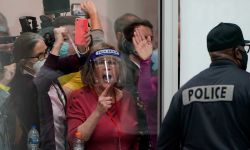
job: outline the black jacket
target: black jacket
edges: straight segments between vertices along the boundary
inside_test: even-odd
[[[57,56],[50,54],[47,59],[44,65],[38,73],[36,77],[34,78],[34,82],[36,86],[38,95],[37,97],[39,110],[40,124],[40,147],[44,150],[52,150],[56,149],[55,141],[55,137],[54,122],[52,105],[48,92],[53,83],[54,84],[55,84],[62,90],[60,91],[64,93],[58,81],[57,82],[57,78],[64,74],[79,71],[80,66],[85,62],[87,56],[83,56],[79,59],[76,55],[72,55],[61,59]],[[64,94],[64,98],[66,101],[66,97]]]
[[[177,149],[190,150],[245,150],[250,148],[250,116],[249,118],[250,110],[250,74],[247,72],[237,67],[232,61],[226,60],[217,60],[212,62],[209,68],[203,71],[194,77],[189,81],[174,95],[168,112],[163,122],[157,145],[159,150],[175,150]]]
[[[10,91],[10,104],[8,107],[8,124],[10,137],[10,141],[12,141],[12,149],[18,149],[22,150],[27,149],[27,136],[30,129],[31,129],[32,125],[36,125],[38,130],[39,130],[39,117],[37,99],[37,92],[36,87],[33,81],[33,76],[26,74],[21,73],[21,68],[17,67],[16,73],[13,79],[10,83],[11,90]],[[14,136],[19,135],[17,134],[21,135],[20,140],[16,142],[15,141],[16,137]],[[17,131],[16,133],[16,129],[18,129]]]

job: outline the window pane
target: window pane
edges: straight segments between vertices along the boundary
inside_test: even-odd
[[[59,44],[59,58],[50,54],[43,59],[39,60],[28,60],[29,54],[38,54],[43,52],[47,48],[51,50],[58,45],[53,45],[53,27],[68,19],[63,19],[55,23],[57,19],[63,16],[70,16],[71,12],[64,12],[71,8],[70,4],[83,2],[79,0],[63,0],[59,6],[57,1],[50,0],[49,3],[45,0],[39,2],[31,0],[15,1],[2,0],[0,8],[1,11],[7,19],[9,29],[9,33],[4,34],[8,36],[20,36],[15,44],[18,45],[14,53],[14,60],[19,58],[15,76],[9,85],[11,91],[5,91],[0,86],[0,92],[4,92],[11,103],[4,103],[2,108],[0,102],[0,113],[7,116],[0,116],[0,133],[6,133],[4,140],[0,139],[0,147],[2,142],[8,142],[4,144],[13,148],[17,146],[27,149],[27,139],[29,132],[34,124],[39,132],[41,145],[45,147],[51,143],[56,143],[57,149],[67,149],[68,143],[72,143],[74,139],[66,139],[66,133],[70,138],[70,133],[75,138],[75,133],[78,128],[81,131],[85,140],[89,138],[85,145],[88,148],[98,149],[98,144],[92,144],[100,140],[107,141],[109,145],[124,149],[132,149],[139,145],[143,150],[150,146],[155,149],[159,118],[160,114],[159,101],[160,86],[158,84],[161,67],[159,55],[161,54],[159,33],[162,31],[159,27],[160,20],[159,13],[160,1],[150,0],[105,0],[101,1],[93,0],[99,15],[104,32],[91,31],[94,47],[104,38],[106,43],[110,44],[116,50],[120,53],[121,63],[108,62],[104,68],[106,72],[101,72],[98,80],[95,78],[87,78],[79,69],[84,69],[82,61],[78,61],[75,46],[71,41],[71,37],[74,42],[75,34],[74,21],[69,23],[66,28],[69,33],[63,35],[64,41]],[[118,101],[116,102],[112,101],[111,107],[97,119],[96,123],[89,121],[99,105],[98,101],[102,95],[109,97]],[[108,80],[117,82],[112,86],[120,90],[105,93],[105,88],[95,88],[97,85],[102,86]],[[90,65],[90,72],[93,71],[90,77],[97,77],[95,70],[97,66],[91,65],[91,61],[87,61]],[[123,79],[112,74],[121,74],[122,66],[126,71]],[[138,29],[137,46],[133,40],[135,28]],[[44,39],[35,34],[28,34],[25,40],[25,35],[27,31],[38,32]],[[74,109],[74,113],[82,115],[73,116],[67,113],[67,109]],[[93,126],[93,132],[85,125],[86,121]],[[145,40],[148,45],[144,44],[144,47],[136,47]],[[89,26],[94,27],[93,19],[89,19]],[[66,131],[68,124],[72,125],[72,131]],[[3,22],[0,16],[0,37]],[[14,51],[12,45],[7,48]],[[78,50],[85,49],[83,47],[78,46]],[[42,70],[41,67],[44,63],[46,67]],[[140,50],[147,51],[138,54]],[[21,50],[26,53],[17,53]],[[76,100],[79,104],[74,106]],[[5,128],[11,124],[10,129]],[[21,58],[26,61],[21,63]],[[52,61],[44,61],[49,58]],[[78,92],[82,90],[90,92]],[[17,7],[10,11],[12,7]],[[123,31],[126,27],[128,31]],[[111,80],[113,78],[117,78],[117,80]],[[87,103],[82,103],[85,99]],[[91,9],[92,6],[86,6]],[[103,143],[100,141],[99,146]],[[34,44],[30,44],[31,40]],[[108,66],[113,64],[113,67]],[[85,80],[89,82],[82,82]],[[75,93],[79,94],[77,97]],[[89,130],[85,131],[87,127]]]

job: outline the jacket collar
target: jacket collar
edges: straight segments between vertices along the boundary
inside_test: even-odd
[[[212,61],[210,65],[210,67],[219,66],[233,66],[238,67],[237,64],[235,64],[232,60],[226,59],[218,59],[213,61]]]

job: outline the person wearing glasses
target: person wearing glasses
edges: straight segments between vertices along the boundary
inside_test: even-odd
[[[69,71],[69,68],[80,67],[80,59],[76,56],[72,56],[66,60],[66,58],[61,60],[57,59],[57,55],[52,53],[55,51],[59,51],[63,42],[63,36],[66,32],[65,28],[57,28],[54,30],[55,38],[55,42],[51,51],[48,55],[47,47],[45,43],[43,38],[38,34],[29,32],[21,34],[16,40],[14,44],[13,53],[13,60],[17,65],[16,69],[16,73],[13,79],[9,84],[10,88],[10,101],[11,103],[9,111],[10,116],[8,122],[10,130],[10,138],[12,142],[12,149],[27,149],[27,138],[28,132],[32,125],[36,125],[40,130],[39,104],[38,106],[38,93],[37,86],[33,80],[36,75],[42,66],[46,65],[52,69],[56,70],[62,69],[63,73]],[[69,62],[71,63],[71,67],[69,66]]]
[[[14,44],[13,53],[13,60],[16,64],[16,73],[12,80],[9,84],[10,88],[10,102],[11,104],[9,110],[9,119],[8,121],[10,134],[10,138],[12,149],[26,149],[27,141],[27,135],[30,128],[34,123],[39,128],[39,116],[37,103],[36,98],[37,93],[35,84],[33,83],[33,79],[35,75],[36,71],[34,67],[37,62],[42,61],[47,57],[46,53],[47,47],[44,42],[42,37],[35,33],[31,33],[27,32],[19,36],[16,40]]]
[[[220,23],[209,32],[207,36],[207,46],[211,61],[210,67],[201,72],[181,87],[173,97],[167,114],[162,124],[158,140],[157,149],[161,150],[186,149],[190,150],[199,149],[250,149],[250,120],[249,116],[250,112],[250,74],[246,71],[248,59],[247,53],[249,49],[243,49],[248,46],[250,41],[245,41],[241,30],[238,25],[231,23]]]

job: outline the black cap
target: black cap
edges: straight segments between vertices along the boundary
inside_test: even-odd
[[[239,45],[244,46],[248,43],[250,43],[250,41],[244,40],[244,38],[241,30],[239,26],[235,24],[231,23],[220,23],[209,32],[207,36],[207,47],[209,52],[218,51],[239,46]]]

